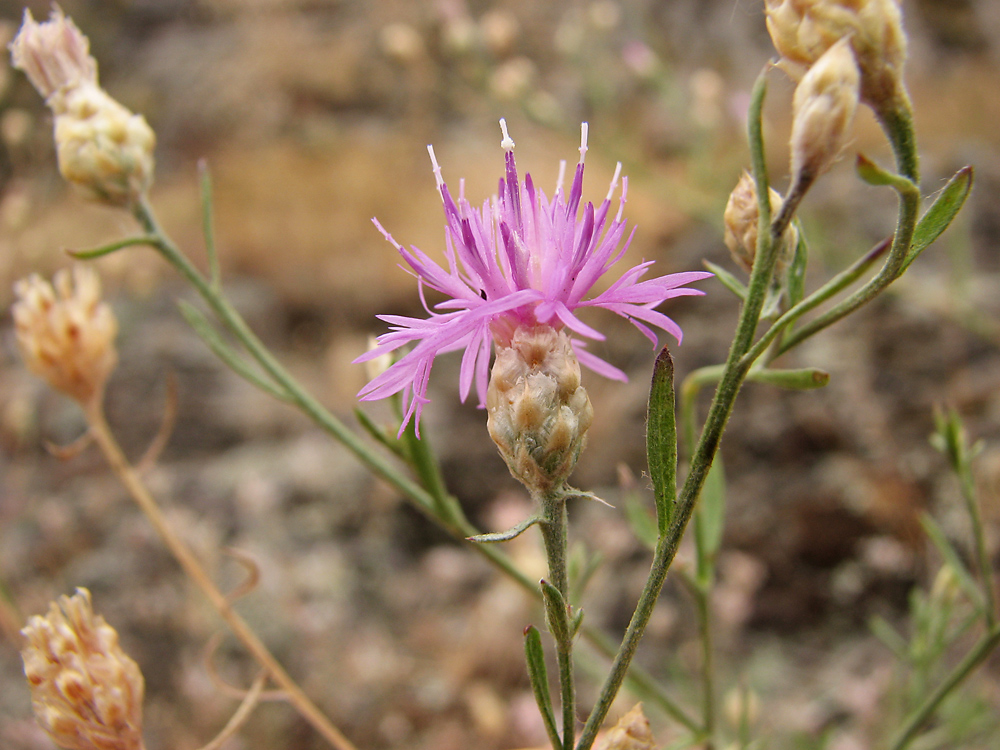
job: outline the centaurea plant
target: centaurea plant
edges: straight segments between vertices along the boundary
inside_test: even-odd
[[[951,222],[971,189],[971,169],[960,170],[921,218],[918,162],[909,100],[902,77],[906,41],[896,0],[767,0],[768,27],[787,68],[802,76],[795,96],[790,151],[791,181],[785,197],[770,189],[760,123],[766,74],[757,80],[748,117],[751,170],[731,197],[725,217],[727,244],[750,277],[744,282],[724,269],[711,266],[720,282],[741,299],[740,315],[726,363],[692,372],[681,388],[684,441],[677,437],[672,355],[662,348],[653,368],[647,427],[647,454],[656,512],[651,570],[620,645],[583,621],[570,596],[567,568],[567,500],[588,495],[567,485],[595,414],[581,379],[581,365],[610,379],[625,380],[623,372],[585,348],[604,335],[578,315],[586,307],[602,308],[625,318],[658,346],[656,328],[681,341],[680,327],[657,307],[674,297],[704,293],[690,285],[713,275],[696,271],[645,278],[653,263],[646,260],[603,282],[625,255],[632,237],[622,217],[628,182],[622,177],[617,210],[611,215],[621,166],[601,204],[582,203],[587,126],[583,126],[579,159],[568,194],[564,188],[565,164],[551,199],[527,176],[519,178],[505,121],[501,120],[505,166],[496,196],[475,209],[461,190],[453,197],[429,148],[446,221],[443,264],[418,248],[403,248],[376,220],[375,224],[417,278],[427,317],[382,316],[391,328],[359,362],[395,357],[359,394],[362,400],[398,398],[398,421],[386,431],[360,411],[359,419],[375,445],[321,406],[262,343],[224,295],[212,228],[210,180],[202,173],[203,212],[209,271],[205,276],[162,230],[148,198],[154,137],[145,124],[102,92],[85,37],[58,11],[42,26],[28,16],[14,48],[14,61],[38,86],[56,114],[56,137],[64,173],[90,197],[131,211],[143,233],[93,250],[73,253],[83,261],[139,244],[153,248],[191,283],[216,319],[183,302],[181,311],[214,352],[245,380],[300,410],[441,527],[463,540],[542,601],[559,668],[561,723],[555,719],[540,631],[530,626],[524,631],[528,675],[554,750],[590,750],[625,679],[687,730],[681,744],[711,747],[722,739],[715,718],[708,597],[721,530],[721,495],[709,482],[726,424],[745,380],[803,389],[822,386],[830,378],[818,368],[778,369],[776,358],[882,293]],[[178,560],[264,670],[231,723],[234,732],[269,678],[333,747],[353,750],[353,745],[325,718],[246,625],[166,521],[138,473],[125,461],[102,414],[103,386],[115,357],[83,357],[69,344],[81,335],[110,348],[114,325],[89,330],[93,316],[52,315],[52,304],[81,306],[70,288],[59,297],[36,280],[20,285],[19,335],[32,369],[82,403],[95,441]],[[842,153],[857,105],[872,107],[897,158],[894,172],[859,156],[859,177],[897,192],[900,210],[895,233],[808,296],[804,286],[809,244],[794,217],[805,194]],[[538,504],[537,513],[509,531],[483,534],[470,523],[444,485],[435,457],[418,432],[435,357],[462,350],[458,393],[464,401],[474,389],[502,458]],[[697,600],[703,649],[701,710],[694,716],[631,662],[691,517],[695,518],[696,571],[685,575]],[[900,750],[910,743],[943,700],[1000,642],[990,570],[974,500],[970,498],[982,591],[977,600],[986,633],[966,658],[907,716],[891,747]],[[573,649],[580,636],[613,661],[581,729],[578,725]],[[538,584],[520,571],[496,545],[538,524],[548,558],[549,576]],[[884,257],[883,266],[859,288],[801,326],[799,319],[844,292]],[[624,728],[609,735],[608,750],[653,746],[647,731],[641,743]],[[971,488],[969,460],[952,427],[951,453],[964,485]],[[712,383],[717,389],[699,434],[693,396]],[[95,385],[84,390],[65,387],[66,361],[94,372],[74,372],[74,381]],[[96,281],[85,285],[87,310],[100,309]],[[687,472],[678,488],[678,443],[686,442]],[[68,111],[64,103],[84,97],[102,107]],[[423,297],[425,286],[445,297],[432,305]],[[66,337],[64,319],[80,329]]]

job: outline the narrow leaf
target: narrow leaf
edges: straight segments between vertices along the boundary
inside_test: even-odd
[[[725,473],[721,456],[716,456],[707,474],[694,519],[696,548],[698,567],[697,576],[698,582],[703,588],[711,584],[714,577],[715,559],[721,544],[725,523],[726,492]]]
[[[735,295],[742,301],[745,301],[747,293],[746,285],[739,280],[727,270],[720,266],[707,260],[703,260],[703,264],[706,269],[715,275],[718,281]]]
[[[810,390],[824,387],[829,383],[830,377],[829,373],[818,368],[786,369],[764,369],[751,370],[747,377],[751,381],[763,383],[791,390]]]
[[[792,307],[804,298],[806,268],[808,259],[808,247],[803,230],[797,219],[794,225],[798,232],[798,240],[793,258],[787,272],[787,280],[788,306]]]
[[[562,595],[557,588],[543,578],[540,582],[547,626],[554,639],[560,644],[568,644],[571,639],[568,613],[566,603]]]
[[[659,537],[665,534],[671,522],[676,496],[677,445],[674,382],[674,367],[668,348],[664,346],[655,362],[649,398],[647,422],[647,457],[650,475],[653,484]]]
[[[96,248],[84,250],[77,250],[67,249],[66,252],[72,257],[79,260],[90,260],[105,256],[122,249],[133,246],[144,245],[153,247],[157,246],[157,238],[153,236],[138,236],[124,239],[101,246]]]
[[[361,409],[356,407],[354,411],[356,418],[361,426],[372,438],[395,454],[401,458],[405,458],[400,442],[396,439],[394,435],[390,436],[388,432],[377,424],[372,419],[366,412]]]
[[[918,190],[917,186],[909,179],[900,175],[885,170],[862,154],[858,154],[856,162],[856,171],[862,180],[873,186],[891,186],[900,193],[912,194]]]
[[[195,307],[182,299],[178,305],[183,316],[194,331],[209,347],[213,353],[238,375],[275,398],[282,401],[292,401],[291,396],[283,389],[269,381],[253,370],[247,362],[224,341],[205,316]]]
[[[959,170],[940,193],[934,202],[921,218],[915,229],[912,242],[900,272],[904,271],[917,257],[945,231],[964,204],[971,190],[974,176],[972,167],[968,166]]]
[[[535,699],[542,717],[550,741],[555,750],[561,750],[562,744],[556,725],[540,633],[536,627],[530,625],[524,630],[525,642],[525,652],[528,675],[530,680]]]
[[[908,660],[908,655],[909,647],[906,641],[884,617],[877,615],[869,621],[869,629],[897,658],[903,661]]]
[[[981,611],[984,605],[982,593],[971,574],[963,562],[958,552],[947,538],[944,531],[934,518],[927,513],[923,513],[920,518],[920,522],[931,541],[938,550],[947,565],[951,567],[955,574],[959,584],[978,610]]]
[[[505,531],[489,533],[467,537],[468,541],[479,543],[494,543],[512,540],[529,528],[542,520],[539,516],[531,516],[513,527]]]
[[[625,508],[626,519],[639,542],[651,550],[654,549],[659,535],[659,530],[655,519],[642,501],[638,493],[630,492],[625,497]]]

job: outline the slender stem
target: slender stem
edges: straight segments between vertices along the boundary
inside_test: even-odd
[[[543,510],[543,520],[538,524],[541,530],[549,571],[549,582],[559,591],[566,603],[567,612],[561,613],[569,623],[569,593],[567,563],[568,522],[565,496],[560,492],[538,498]],[[576,705],[572,655],[573,636],[568,627],[564,627],[565,638],[550,629],[555,640],[561,694],[561,704],[563,720],[563,750],[572,750],[575,740],[576,718]]]
[[[749,119],[749,137],[754,177],[758,194],[759,226],[756,258],[749,281],[747,294],[721,380],[718,386],[685,482],[680,492],[670,528],[657,542],[650,573],[609,674],[577,744],[577,750],[587,750],[591,747],[627,672],[650,617],[666,577],[721,441],[721,437],[749,366],[741,364],[758,324],[775,263],[782,225],[776,222],[777,235],[773,233],[760,116],[766,84],[762,73],[754,88]],[[780,218],[787,222],[792,218],[783,211]]]
[[[992,630],[996,624],[996,596],[991,562],[986,545],[984,528],[975,489],[973,477],[968,455],[963,453],[958,472],[964,500],[972,529],[976,555],[984,597],[984,613],[987,629]]]
[[[711,750],[715,726],[714,672],[712,638],[708,590],[702,586],[699,582],[695,581],[691,587],[695,598],[699,633],[702,649],[702,711],[704,728],[708,738],[706,750]]]
[[[923,726],[932,716],[942,701],[980,665],[1000,643],[1000,627],[994,627],[981,638],[976,645],[932,693],[905,721],[903,726],[889,744],[889,750],[904,750],[917,735]]]
[[[100,399],[96,397],[85,410],[92,434],[113,471],[139,506],[191,581],[201,590],[237,638],[286,694],[288,700],[320,735],[338,750],[356,750],[355,746],[337,729],[288,674],[263,643],[234,609],[225,595],[217,588],[193,553],[169,525],[157,503],[126,458],[113,436],[100,405]]]

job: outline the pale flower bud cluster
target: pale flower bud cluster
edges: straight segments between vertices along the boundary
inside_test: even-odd
[[[766,0],[767,26],[775,47],[787,63],[800,67],[810,68],[835,44],[842,39],[848,38],[861,73],[861,99],[878,110],[883,109],[902,92],[902,72],[906,57],[906,37],[902,27],[899,0]]]
[[[55,114],[55,138],[60,171],[66,180],[79,187],[92,198],[118,206],[127,206],[139,200],[148,190],[153,178],[155,134],[141,115],[134,114],[112,98],[99,86],[96,61],[89,55],[89,42],[75,24],[56,7],[47,22],[38,24],[27,10],[19,33],[10,46],[13,66],[25,72]]]
[[[90,592],[79,588],[73,597],[60,597],[59,603],[53,602],[47,615],[32,617],[22,632],[28,642],[22,652],[25,674],[31,690],[34,712],[39,723],[56,745],[69,750],[142,750],[143,744],[141,734],[144,681],[138,665],[120,648],[116,631],[92,610]]]
[[[531,490],[546,494],[559,489],[570,475],[584,446],[586,433],[592,421],[593,411],[588,394],[581,384],[581,370],[568,336],[547,326],[517,328],[508,346],[499,346],[487,393],[488,430],[513,475]]]
[[[854,118],[859,98],[860,72],[846,37],[828,49],[809,70],[797,86],[793,99],[793,121],[790,141],[792,184],[806,186],[827,169],[843,150],[849,128]]]
[[[759,215],[758,200],[755,181],[749,173],[744,171],[729,197],[724,214],[724,240],[734,260],[749,273],[752,269],[757,247]],[[782,245],[778,252],[775,268],[778,275],[785,269],[793,256],[798,242],[798,231],[794,224],[789,224],[781,238]],[[770,201],[772,216],[780,212],[784,202],[783,196],[775,190],[769,187]]]
[[[89,267],[76,266],[71,274],[66,268],[56,273],[52,285],[35,274],[14,284],[17,299],[12,310],[17,340],[28,369],[45,379],[52,387],[70,396],[86,406],[101,395],[107,379],[118,361],[114,341],[118,329],[117,321],[109,306],[102,301],[99,276]]]

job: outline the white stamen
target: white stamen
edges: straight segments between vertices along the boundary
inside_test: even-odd
[[[622,162],[617,162],[616,169],[612,179],[608,193],[606,197],[606,201],[610,201],[616,188],[619,179],[621,174],[622,166]]]
[[[566,160],[560,160],[559,170],[558,175],[556,186],[556,193],[559,193],[563,191],[565,174],[566,172]]]
[[[437,187],[440,188],[444,183],[441,172],[441,169],[436,159],[436,158],[432,144],[427,146],[433,168],[433,173],[435,177]]]
[[[588,150],[587,142],[588,140],[589,125],[586,121],[581,124],[581,145],[579,149],[580,155],[580,164],[584,163],[585,155]]]
[[[509,152],[513,150],[516,145],[509,135],[505,118],[500,118],[499,122],[503,137],[501,142],[501,146],[505,151]]]
[[[459,185],[459,199],[460,205],[465,199],[465,177],[460,178]]]

